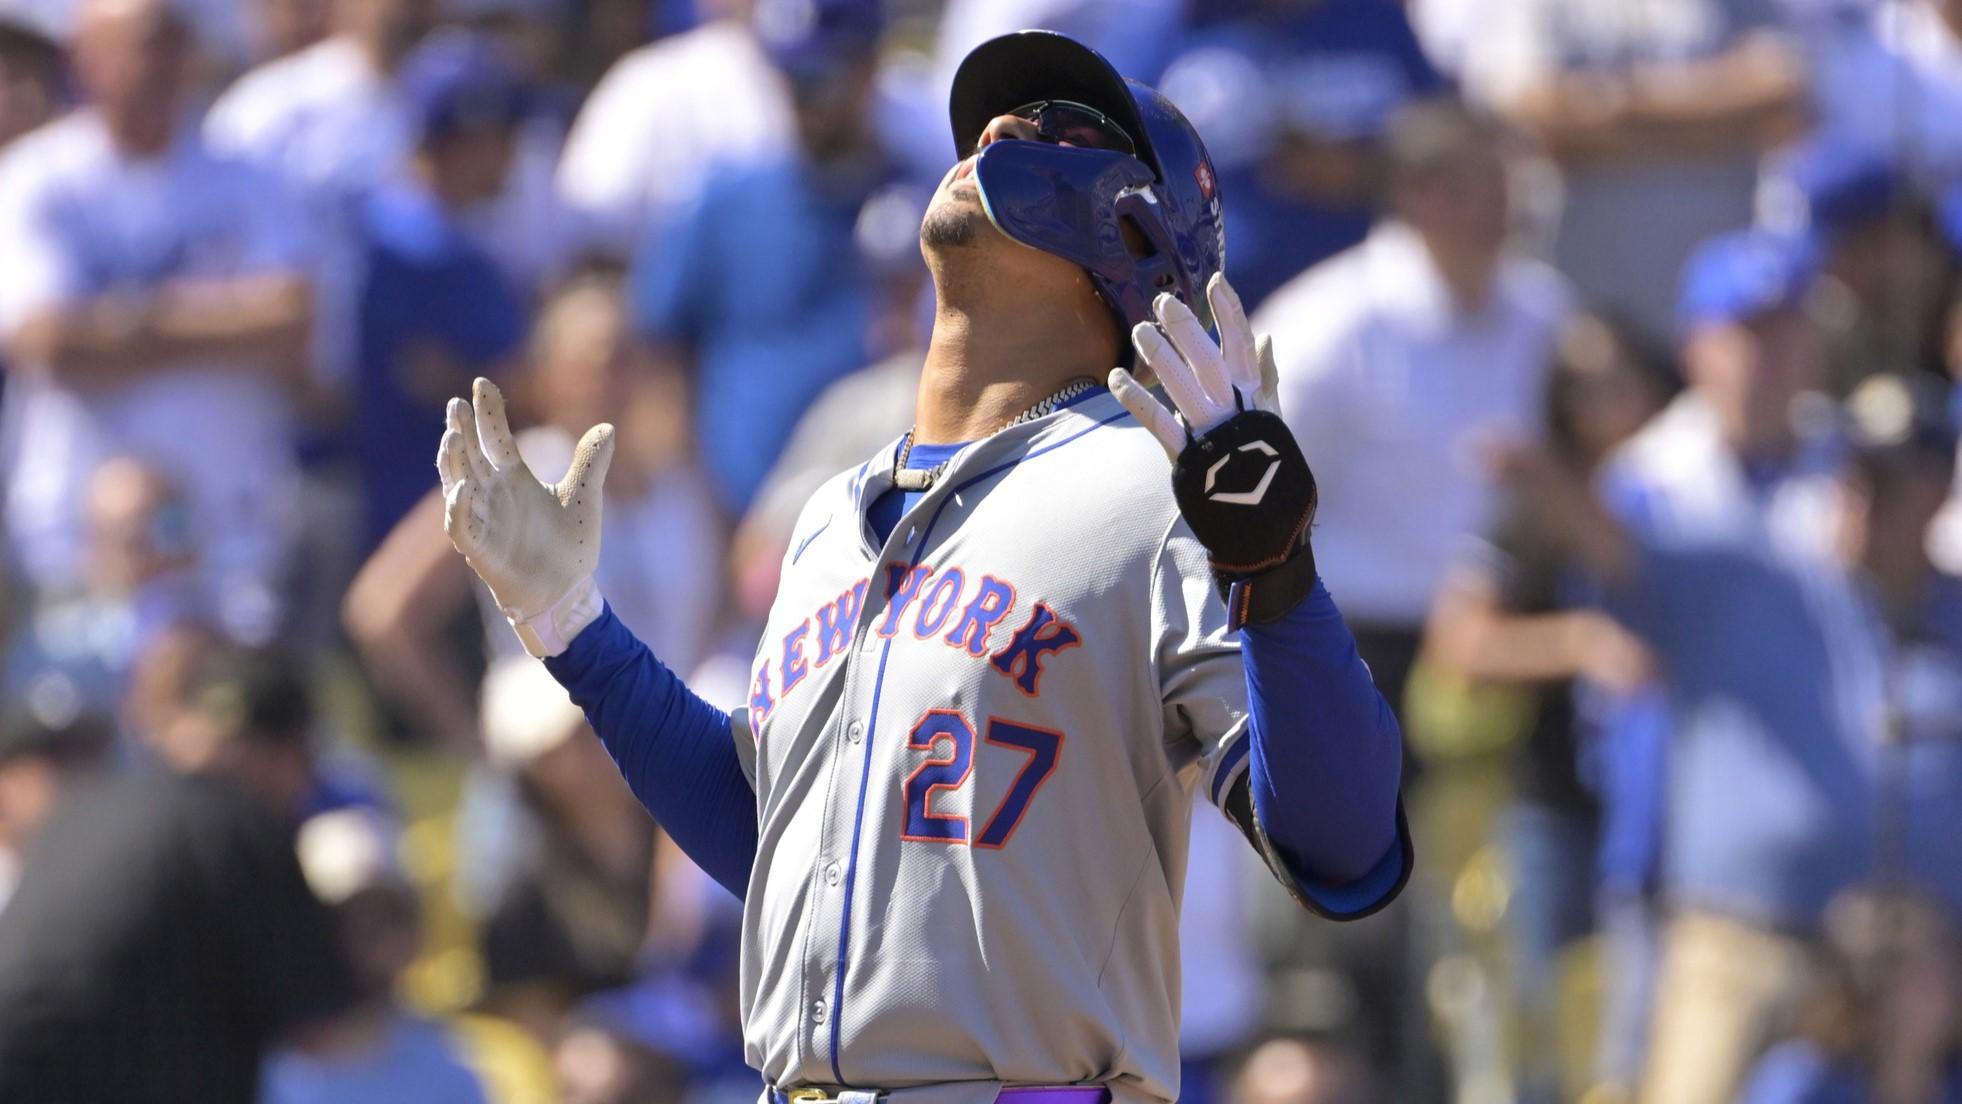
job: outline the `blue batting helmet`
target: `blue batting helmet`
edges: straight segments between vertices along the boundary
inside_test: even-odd
[[[974,174],[987,216],[1007,237],[1083,266],[1120,326],[1126,351],[1130,327],[1151,317],[1151,301],[1161,292],[1174,292],[1203,319],[1210,319],[1204,287],[1224,263],[1224,225],[1218,184],[1212,162],[1194,128],[1171,102],[1144,84],[1125,79],[1096,51],[1054,31],[1030,30],[1000,36],[973,49],[955,73],[950,108],[957,157],[969,156],[990,119],[1038,104],[1058,103],[1087,108],[1123,132],[1136,154],[1115,149],[1025,141],[993,142],[976,160]]]

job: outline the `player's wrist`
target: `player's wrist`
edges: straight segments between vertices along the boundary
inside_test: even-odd
[[[580,633],[600,617],[605,605],[594,577],[588,574],[575,581],[559,598],[537,613],[528,614],[511,607],[504,607],[502,611],[528,653],[538,658],[548,658],[563,653]]]
[[[1259,573],[1242,574],[1214,571],[1215,583],[1228,611],[1228,629],[1235,632],[1247,625],[1269,625],[1282,621],[1304,602],[1314,590],[1318,577],[1318,570],[1310,541],[1304,532],[1295,551],[1279,564]]]

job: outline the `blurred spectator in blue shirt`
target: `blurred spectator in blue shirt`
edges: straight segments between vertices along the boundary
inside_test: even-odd
[[[1880,376],[1865,382],[1844,404],[1852,455],[1843,476],[1836,540],[1862,591],[1867,633],[1882,664],[1873,689],[1882,745],[1875,786],[1876,878],[1911,885],[1962,921],[1962,864],[1955,861],[1955,842],[1962,839],[1962,578],[1936,566],[1931,557],[1930,525],[1947,498],[1956,469],[1956,436],[1944,391],[1925,378]]]
[[[1612,520],[1542,458],[1521,450],[1508,460],[1530,499],[1607,585],[1608,605],[1653,650],[1669,696],[1672,733],[1662,886],[1676,909],[1667,924],[1644,1094],[1674,1104],[1729,1101],[1776,1017],[1789,1009],[1806,971],[1802,933],[1817,929],[1828,899],[1874,869],[1886,715],[1889,610],[1925,617],[1940,579],[1928,572],[1924,538],[1948,475],[1899,483],[1884,504],[1849,480],[1842,440],[1805,396],[1820,383],[1822,349],[1803,305],[1815,285],[1816,263],[1807,242],[1743,232],[1700,247],[1684,273],[1683,361],[1690,388],[1611,462],[1605,492],[1620,521]],[[1904,809],[1911,833],[1962,812],[1954,763],[1937,753],[1911,770],[1919,786]],[[1931,844],[1924,874],[1945,883],[1942,844]]]
[[[1381,202],[1380,145],[1394,110],[1409,100],[1440,93],[1445,83],[1420,48],[1403,7],[1389,0],[1241,0],[1226,19],[1210,8],[1216,22],[1187,38],[1187,47],[1167,68],[1160,86],[1206,137],[1228,201],[1228,275],[1250,308],[1305,268],[1363,240]]]
[[[891,166],[867,122],[881,16],[876,0],[822,0],[808,21],[777,23],[758,13],[756,30],[796,89],[797,154],[747,167],[730,167],[711,176],[698,200],[637,257],[632,293],[637,323],[650,339],[692,364],[696,391],[696,430],[703,451],[716,459],[708,469],[727,508],[740,512],[768,471],[803,410],[827,384],[870,363],[874,281],[858,240],[862,215],[891,179]]]
[[[197,587],[198,551],[188,500],[161,472],[131,457],[116,457],[100,465],[88,483],[82,592],[40,603],[30,611],[9,640],[4,683],[4,695],[11,700],[61,689],[78,707],[113,715],[119,708],[136,658],[162,633],[176,625],[200,619],[207,613]]]
[[[1883,889],[1851,893],[1833,905],[1810,996],[1798,1019],[1796,1037],[1770,1051],[1758,1065],[1739,1104],[1962,1104],[1962,939],[1955,919],[1925,900]]]
[[[358,310],[358,399],[350,440],[361,471],[366,513],[366,548],[372,548],[431,487],[426,462],[442,432],[446,397],[467,391],[475,375],[497,376],[525,339],[525,298],[460,224],[461,212],[498,192],[511,165],[516,128],[525,115],[525,89],[488,39],[446,32],[420,46],[405,62],[401,82],[419,137],[409,173],[374,192],[358,210],[365,265]]]

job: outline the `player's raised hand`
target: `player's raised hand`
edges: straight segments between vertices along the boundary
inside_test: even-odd
[[[603,485],[614,447],[613,426],[603,423],[590,429],[578,444],[569,471],[556,486],[540,482],[523,462],[510,429],[501,392],[489,380],[477,378],[470,402],[453,397],[446,411],[447,427],[439,446],[437,465],[446,501],[445,528],[453,543],[489,588],[529,652],[542,657],[562,652],[576,634],[600,615],[601,603],[593,577],[600,546]]]
[[[1312,587],[1315,569],[1304,540],[1318,501],[1313,476],[1292,434],[1278,415],[1272,344],[1254,336],[1240,301],[1222,275],[1215,273],[1206,290],[1219,335],[1217,343],[1190,309],[1171,295],[1160,295],[1154,303],[1155,322],[1139,323],[1131,334],[1139,362],[1154,374],[1173,403],[1169,409],[1124,368],[1114,369],[1108,380],[1112,391],[1132,414],[1154,434],[1173,461],[1173,490],[1184,517],[1211,557],[1213,569],[1223,583],[1240,583],[1265,573],[1285,577],[1263,587],[1263,600],[1256,606],[1247,587],[1232,620],[1269,620],[1292,608]]]
[[[1182,301],[1162,293],[1154,303],[1155,321],[1136,325],[1131,336],[1141,362],[1155,375],[1175,404],[1176,412],[1160,402],[1125,369],[1114,369],[1108,382],[1114,394],[1157,438],[1174,461],[1194,436],[1202,436],[1235,415],[1251,408],[1278,414],[1276,374],[1270,337],[1255,338],[1240,300],[1222,273],[1213,275],[1205,291],[1221,338],[1216,344],[1204,325]]]

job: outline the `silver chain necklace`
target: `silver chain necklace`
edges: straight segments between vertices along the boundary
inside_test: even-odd
[[[928,469],[911,469],[906,466],[913,443],[913,432],[909,429],[896,457],[893,472],[893,480],[896,488],[905,492],[923,492],[931,488],[951,463],[951,459]],[[1095,381],[1085,377],[1079,377],[1064,385],[1060,390],[1037,403],[1000,427],[995,433],[1044,417],[1096,386]]]

